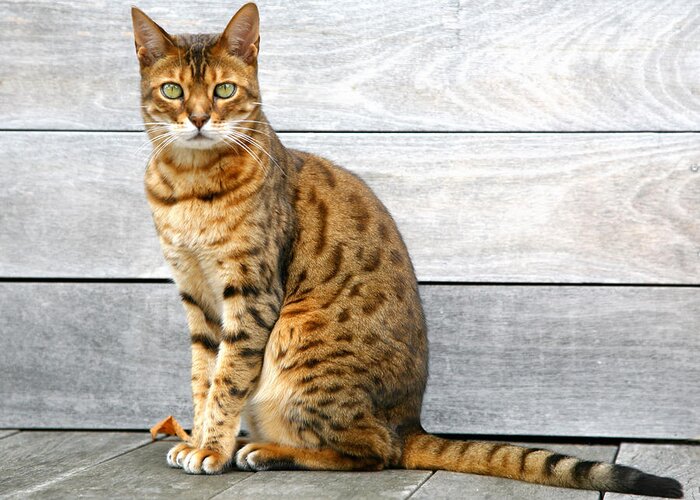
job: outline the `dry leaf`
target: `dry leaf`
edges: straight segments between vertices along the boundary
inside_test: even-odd
[[[155,440],[158,434],[174,435],[178,436],[181,440],[185,441],[189,440],[189,436],[176,419],[171,415],[159,422],[150,429],[150,432],[153,440]]]

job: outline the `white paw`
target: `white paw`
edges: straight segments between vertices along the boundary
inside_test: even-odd
[[[256,450],[260,447],[253,443],[247,445],[242,448],[236,453],[235,460],[236,465],[238,469],[248,471],[252,471],[257,470],[257,463],[255,458],[258,453]]]

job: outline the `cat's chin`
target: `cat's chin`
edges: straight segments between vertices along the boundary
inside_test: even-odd
[[[178,148],[182,149],[199,150],[209,150],[213,149],[219,145],[221,141],[199,135],[198,137],[191,139],[180,140],[176,141],[173,145]]]

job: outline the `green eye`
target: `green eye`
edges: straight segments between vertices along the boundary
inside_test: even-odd
[[[166,83],[161,86],[161,93],[166,97],[170,99],[177,99],[183,96],[183,89],[179,84],[173,83]]]
[[[235,93],[236,89],[236,85],[232,83],[223,83],[216,85],[214,93],[216,97],[224,99],[229,98]]]

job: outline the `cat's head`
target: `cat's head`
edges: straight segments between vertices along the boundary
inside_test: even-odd
[[[221,34],[215,35],[170,35],[136,7],[131,8],[136,50],[141,72],[142,115],[151,139],[161,144],[167,143],[179,148],[198,149],[212,149],[234,143],[237,134],[242,134],[259,119],[260,97],[257,76],[257,58],[259,46],[259,14],[255,4],[247,3],[235,14]]]

